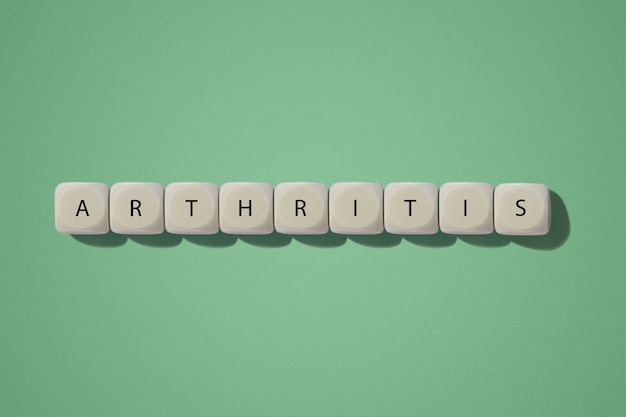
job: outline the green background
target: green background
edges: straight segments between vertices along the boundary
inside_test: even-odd
[[[626,271],[624,233],[626,134],[626,1],[580,1],[234,2],[0,1],[0,172],[3,179],[0,251],[0,416],[623,416],[626,412]],[[63,181],[138,181],[279,182],[412,181],[540,182],[553,190],[554,230],[545,238],[431,236],[427,237],[293,237],[276,235],[252,237],[71,237],[54,231],[54,186]]]

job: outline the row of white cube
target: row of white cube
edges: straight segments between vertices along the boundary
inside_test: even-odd
[[[522,183],[499,184],[495,189],[489,184],[476,182],[456,182],[443,184],[439,189],[435,184],[420,182],[394,182],[384,188],[378,183],[346,182],[333,184],[329,189],[324,183],[292,182],[278,184],[275,189],[269,183],[241,182],[226,183],[219,187],[214,183],[191,182],[170,183],[165,189],[159,183],[133,182],[116,183],[110,188],[104,183],[68,182],[57,185],[55,192],[55,222],[57,231],[70,234],[104,234],[110,231],[121,234],[159,234],[165,231],[175,234],[214,234],[220,231],[229,234],[269,234],[275,231],[285,234],[326,234],[329,230],[338,234],[378,234],[384,231],[394,234],[434,234],[440,231],[450,234],[489,234],[494,231],[506,235],[546,235],[550,229],[551,213],[549,188],[544,184]]]

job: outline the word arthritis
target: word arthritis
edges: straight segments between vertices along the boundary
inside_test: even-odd
[[[392,182],[384,188],[378,183],[354,182],[335,183],[329,189],[325,184],[306,182],[281,183],[274,188],[271,184],[249,182],[227,183],[219,187],[214,183],[186,182],[172,183],[165,187],[156,183],[134,182],[116,183],[110,188],[104,183],[66,182],[58,185],[55,191],[55,222],[57,231],[70,234],[104,234],[110,231],[121,234],[159,234],[165,231],[175,234],[214,234],[220,231],[229,234],[269,234],[275,231],[285,234],[324,234],[330,231],[340,234],[378,234],[384,231],[394,234],[434,234],[440,231],[450,234],[489,234],[494,231],[506,235],[544,235],[549,232],[551,219],[550,191],[546,185],[530,183],[505,183],[493,188],[490,184],[475,182],[456,182],[443,184],[440,188],[431,183],[415,182]]]

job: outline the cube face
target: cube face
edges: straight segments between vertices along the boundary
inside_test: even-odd
[[[126,182],[124,183],[117,183],[112,186],[110,192],[110,222],[112,231],[119,234],[140,235],[162,234],[164,230],[164,210],[163,203],[164,191],[162,185],[157,183],[135,182]]]
[[[438,187],[433,183],[410,182],[397,182],[388,184],[384,190],[384,223],[386,231],[393,234],[435,234],[439,231],[438,212]]]
[[[439,212],[440,228],[442,232],[450,234],[457,234],[461,235],[466,234],[488,234],[492,233],[494,229],[493,214],[493,188],[490,184],[484,183],[468,182],[444,183],[439,191]]]
[[[383,216],[383,190],[380,184],[374,183],[351,182],[349,183],[337,183],[332,185],[329,191],[329,225],[331,230],[335,233],[348,235],[353,234],[357,235],[376,234],[382,233],[384,229]]]
[[[55,190],[55,226],[57,231],[61,233],[81,235],[85,234],[96,235],[109,233],[109,189],[107,185],[102,183],[78,182],[66,182],[58,185]]]
[[[285,234],[301,234],[314,235],[327,233],[329,229],[328,214],[328,187],[324,184],[303,182],[279,183],[274,192],[274,226],[277,232]]]
[[[494,193],[495,214],[494,212],[495,226],[497,233],[504,235],[535,236],[545,235],[549,232],[551,220],[551,204],[549,188],[543,184],[521,183],[506,183],[497,186]]]
[[[165,228],[169,233],[176,234],[216,234],[219,230],[218,207],[218,189],[217,185],[212,183],[190,182],[179,182],[177,183],[170,183],[165,189]]]
[[[271,234],[274,230],[273,217],[273,187],[268,183],[240,182],[223,184],[219,191],[219,214],[220,228],[224,233],[245,235],[260,234]]]

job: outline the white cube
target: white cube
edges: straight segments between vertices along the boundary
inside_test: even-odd
[[[105,234],[109,232],[109,189],[107,185],[102,183],[82,182],[66,182],[58,185],[55,190],[55,225],[58,232],[77,235],[88,234],[92,235]]]
[[[112,231],[119,234],[138,235],[150,235],[164,233],[164,214],[163,205],[164,191],[162,185],[157,183],[137,182],[114,183],[110,191],[110,222]]]
[[[379,234],[384,231],[383,214],[383,189],[380,184],[359,182],[344,182],[331,185],[329,192],[329,224],[332,232],[340,234],[351,234],[358,235]]]
[[[298,235],[300,234],[315,235],[327,233],[329,229],[328,214],[328,189],[325,184],[308,182],[292,182],[278,184],[274,191],[274,227],[278,233]]]
[[[438,218],[438,188],[435,184],[419,182],[395,182],[387,185],[384,190],[384,222],[385,230],[390,233],[411,235],[424,234],[435,234],[439,231]]]
[[[175,183],[170,183],[165,189],[165,228],[169,233],[178,234],[216,234],[219,230],[218,207],[218,186],[212,183],[194,182],[179,182]]]
[[[250,182],[234,182],[221,185],[219,193],[219,210],[220,228],[224,233],[244,235],[270,234],[274,231],[273,220],[273,188],[271,184]]]
[[[448,234],[472,234],[479,235],[492,233],[494,228],[493,217],[493,188],[490,184],[474,182],[456,182],[443,184],[439,192],[439,218],[441,231]]]
[[[507,235],[535,236],[547,234],[550,230],[551,214],[550,193],[548,188],[545,184],[522,183],[505,183],[497,186],[494,195],[495,211],[494,215],[496,232],[500,234]]]

